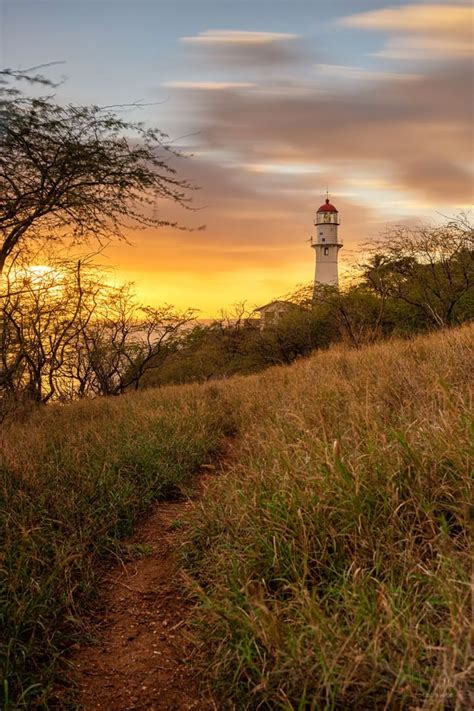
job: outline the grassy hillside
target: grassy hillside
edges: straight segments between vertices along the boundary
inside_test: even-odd
[[[454,708],[465,703],[467,650],[469,451],[469,355],[474,329],[467,327],[411,341],[395,342],[355,351],[334,348],[287,368],[275,368],[257,376],[236,378],[205,385],[173,387],[41,410],[28,422],[10,425],[0,433],[0,522],[3,547],[0,584],[1,668],[5,708],[44,703],[60,652],[81,635],[84,615],[93,602],[100,561],[120,551],[120,541],[153,500],[172,495],[180,484],[219,452],[225,435],[236,433],[226,476],[213,479],[190,525],[185,563],[202,595],[202,630],[209,649],[209,667],[222,693],[240,709],[400,708],[405,707]]]
[[[119,540],[130,531],[134,521],[155,500],[173,495],[181,483],[218,452],[222,436],[233,426],[229,409],[210,390],[190,386],[158,392],[84,402],[66,407],[47,407],[26,423],[12,426],[0,434],[0,536],[2,543],[0,562],[0,648],[1,708],[31,707],[45,703],[58,655],[81,634],[84,613],[93,602],[100,558],[121,554]]]
[[[470,446],[471,404],[469,388],[474,328],[466,328],[406,342],[391,342],[357,351],[332,350],[285,369],[274,369],[254,378],[231,381],[222,387],[239,412],[241,437],[227,475],[213,482],[193,522],[186,563],[202,589],[204,636],[212,648],[210,670],[225,696],[232,696],[238,708],[295,709],[468,708],[469,585],[468,502],[472,500]]]

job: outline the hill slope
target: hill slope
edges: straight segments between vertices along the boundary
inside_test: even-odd
[[[207,389],[185,386],[117,398],[103,398],[63,407],[53,406],[40,410],[26,422],[4,428],[0,434],[0,607],[0,708],[34,707],[47,703],[50,687],[58,671],[58,661],[65,649],[84,634],[83,615],[96,604],[96,590],[101,572],[100,561],[128,557],[120,541],[130,532],[136,520],[148,512],[153,501],[173,497],[187,479],[218,454],[222,438],[233,425],[230,413]]]
[[[390,342],[358,351],[329,350],[286,369],[275,369],[252,379],[231,381],[223,387],[239,413],[241,436],[226,477],[214,481],[192,523],[187,564],[202,589],[204,640],[212,646],[211,669],[224,694],[233,696],[238,708],[305,709],[468,708],[469,600],[469,553],[468,538],[472,453],[470,437],[473,327],[468,327],[406,342]]]
[[[1,620],[6,633],[1,650],[5,708],[44,703],[62,651],[82,634],[82,617],[93,603],[100,559],[122,553],[120,541],[152,501],[172,495],[201,465],[220,455],[223,438],[236,434],[226,475],[213,479],[189,523],[185,563],[203,599],[202,620],[211,671],[223,695],[240,708],[368,708],[394,707],[456,708],[466,704],[467,692],[469,437],[470,412],[469,383],[474,327],[466,327],[404,342],[390,342],[357,351],[335,348],[285,368],[204,385],[173,387],[42,410],[29,421],[5,428],[0,437],[0,521],[4,543],[0,589]]]

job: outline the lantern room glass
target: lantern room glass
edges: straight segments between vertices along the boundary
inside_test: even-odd
[[[322,211],[317,213],[317,217],[316,224],[339,224],[338,213],[334,211]]]

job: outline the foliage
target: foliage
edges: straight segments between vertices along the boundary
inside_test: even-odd
[[[173,349],[182,329],[194,317],[191,311],[179,312],[169,305],[157,309],[138,305],[131,284],[117,288],[107,284],[106,275],[94,262],[94,254],[76,258],[58,254],[47,257],[43,251],[41,267],[30,267],[35,262],[30,251],[18,250],[2,281],[0,297],[0,412],[3,416],[23,403],[46,403],[52,400],[66,402],[79,397],[122,394],[129,387],[137,388],[147,370],[159,368]]]
[[[359,278],[342,288],[309,284],[284,297],[289,308],[278,319],[262,328],[255,314],[241,305],[208,326],[200,324],[181,341],[179,346],[159,371],[146,376],[142,382],[147,386],[175,382],[185,382],[252,373],[273,365],[287,364],[338,341],[357,348],[394,335],[408,336],[432,329],[461,323],[474,319],[474,259],[472,229],[466,217],[461,215],[456,219],[437,227],[425,226],[397,228],[371,245],[369,262],[362,266]]]
[[[474,297],[474,231],[466,216],[461,214],[457,219],[449,221],[440,227],[420,226],[415,228],[401,227],[391,230],[371,247],[372,257],[364,272],[365,283],[383,300],[390,299],[401,301],[416,309],[427,324],[437,327],[456,324],[465,319],[465,308],[469,300],[471,308]]]
[[[95,239],[105,243],[115,236],[123,236],[127,227],[175,225],[161,216],[162,201],[172,201],[184,207],[188,205],[190,184],[178,177],[170,159],[177,155],[162,132],[135,122],[126,121],[111,110],[93,106],[57,105],[51,96],[32,98],[23,95],[7,81],[24,78],[34,83],[49,84],[45,78],[6,70],[0,76],[0,274],[7,259],[25,239],[32,240],[46,237],[52,240],[67,238],[76,241]]]
[[[288,364],[297,358],[309,355],[315,348],[324,348],[336,337],[334,327],[330,321],[330,314],[322,309],[296,309],[276,323],[272,328],[260,329],[258,320],[251,311],[242,312],[239,305],[235,311],[207,325],[198,323],[183,336],[175,349],[157,371],[146,373],[142,382],[145,388],[170,383],[180,383],[225,378],[238,374],[251,374],[270,366]]]

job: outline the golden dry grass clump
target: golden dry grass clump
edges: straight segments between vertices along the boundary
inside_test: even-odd
[[[238,412],[240,434],[225,476],[214,480],[193,518],[186,563],[201,591],[203,636],[212,649],[210,669],[224,696],[232,696],[238,709],[372,709],[393,708],[460,709],[469,707],[469,552],[470,450],[472,351],[474,328],[470,326],[408,341],[390,342],[354,351],[335,348],[287,368],[272,369],[258,376],[232,380],[221,387]]]

